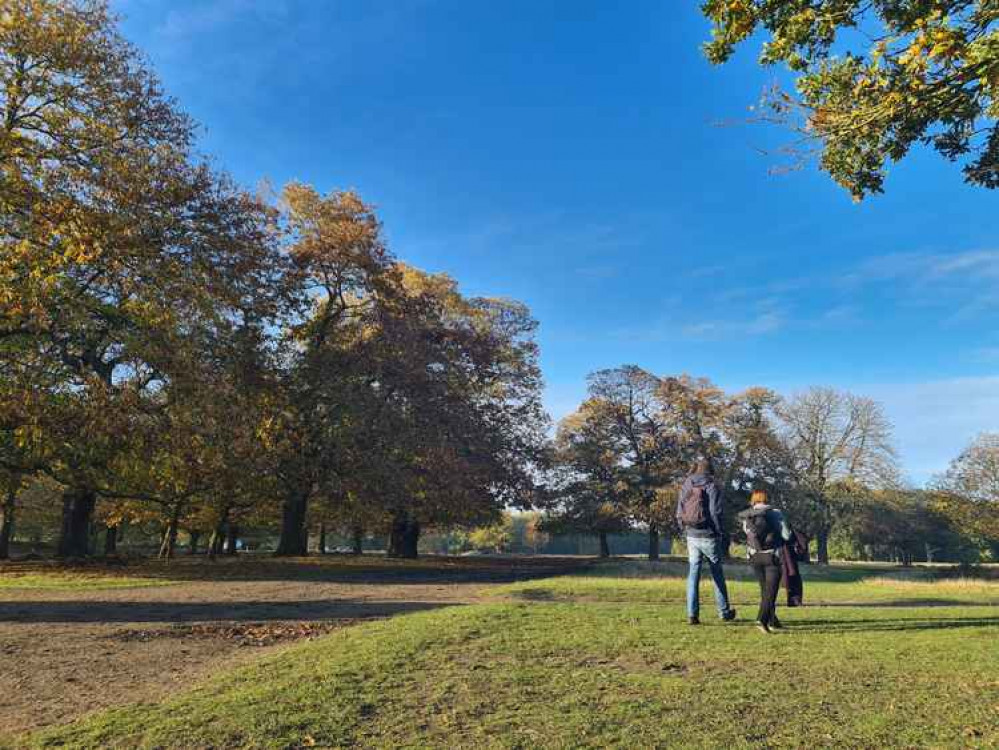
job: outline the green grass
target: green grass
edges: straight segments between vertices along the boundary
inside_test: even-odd
[[[115,576],[81,573],[57,572],[23,574],[13,573],[0,573],[0,591],[15,589],[46,590],[97,590],[170,585],[175,582],[169,580],[143,577]]]
[[[884,606],[899,605],[999,605],[999,581],[957,578],[936,580],[928,570],[868,569],[853,567],[832,567],[802,566],[806,602],[812,604],[880,604]],[[638,562],[610,563],[593,568],[584,575],[573,575],[512,584],[491,592],[529,601],[579,601],[681,603],[685,601],[686,564],[671,561],[658,563]],[[739,564],[728,564],[725,569],[730,596],[735,605],[749,606],[758,603],[758,586],[750,567]],[[702,599],[709,608],[710,582],[705,571],[701,586]]]
[[[910,582],[871,583],[871,574],[824,573],[805,593],[828,590],[829,601],[858,603],[781,611],[788,629],[768,638],[744,620],[726,625],[708,617],[698,629],[685,625],[682,604],[670,598],[681,580],[645,578],[649,572],[622,567],[630,577],[614,578],[606,567],[584,577],[567,577],[505,587],[506,601],[413,614],[347,629],[315,641],[296,645],[160,703],[111,710],[18,740],[18,747],[113,748],[295,748],[299,747],[454,748],[523,748],[994,747],[999,745],[999,609],[975,599],[981,586],[995,597],[995,584]],[[956,597],[967,603],[960,606],[917,606],[920,600],[948,601]],[[919,598],[900,601],[911,586],[919,587]],[[740,599],[749,596],[748,583],[735,583]]]

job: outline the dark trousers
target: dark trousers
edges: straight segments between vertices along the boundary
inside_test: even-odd
[[[759,584],[761,597],[757,621],[768,625],[773,623],[776,617],[776,601],[781,579],[782,571],[775,554],[770,553],[756,553],[750,560]]]

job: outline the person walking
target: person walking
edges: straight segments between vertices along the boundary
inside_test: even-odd
[[[788,544],[792,537],[791,530],[783,514],[769,504],[765,490],[759,489],[752,492],[750,502],[752,507],[739,513],[739,518],[746,536],[748,557],[760,586],[760,602],[756,624],[761,631],[768,634],[781,625],[776,615],[776,601],[782,575],[782,556],[791,553]]]
[[[714,478],[713,466],[710,459],[700,459],[692,472],[685,480],[680,491],[676,508],[676,517],[678,525],[686,537],[689,565],[686,600],[688,621],[691,625],[699,625],[699,582],[703,562],[707,559],[714,586],[715,600],[719,616],[724,621],[732,621],[737,611],[730,606],[721,558],[724,533],[721,493]]]

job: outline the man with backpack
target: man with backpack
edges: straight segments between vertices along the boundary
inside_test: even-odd
[[[686,538],[689,562],[689,570],[687,588],[687,606],[688,622],[692,625],[699,625],[699,581],[703,561],[707,559],[714,585],[715,599],[720,619],[731,622],[737,613],[729,604],[727,589],[721,560],[724,531],[721,493],[713,476],[713,467],[710,459],[700,459],[696,465],[694,472],[685,479],[679,494],[676,510],[676,519]]]

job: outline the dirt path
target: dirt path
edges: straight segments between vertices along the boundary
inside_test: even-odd
[[[185,562],[168,567],[148,565],[128,569],[126,574],[186,579],[172,586],[95,590],[0,589],[0,733],[10,734],[71,720],[87,712],[128,703],[157,700],[212,673],[243,663],[295,639],[318,635],[365,620],[478,601],[492,585],[562,573],[580,564],[570,560],[429,560],[398,564],[382,561],[327,560],[277,561],[251,559],[214,564]]]

